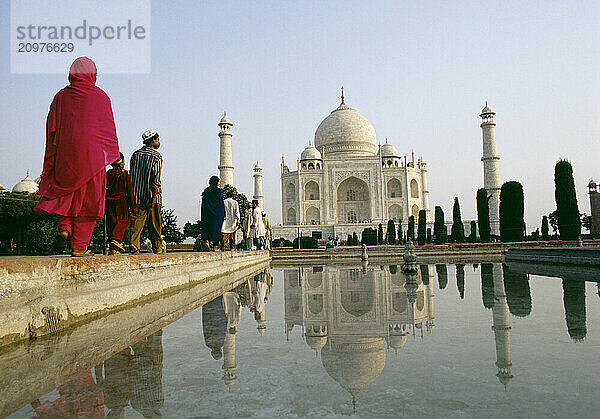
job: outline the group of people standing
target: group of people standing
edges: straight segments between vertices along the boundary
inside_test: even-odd
[[[96,86],[97,70],[93,61],[86,57],[79,57],[71,65],[68,78],[69,84],[55,95],[48,114],[46,126],[46,143],[43,167],[38,194],[42,196],[34,211],[59,215],[57,249],[62,253],[69,239],[73,256],[93,255],[87,248],[97,221],[105,216],[110,255],[126,252],[123,240],[126,231],[131,224],[131,231],[129,251],[134,254],[139,253],[142,231],[146,225],[154,254],[166,251],[161,235],[162,217],[162,196],[161,181],[163,158],[159,152],[160,138],[159,133],[149,130],[142,134],[143,146],[132,154],[130,162],[131,174],[125,170],[125,157],[120,151],[110,98],[104,91]],[[204,250],[234,250],[243,239],[247,249],[270,248],[271,234],[270,222],[256,200],[242,221],[238,203],[230,192],[224,198],[217,176],[213,176],[202,195],[202,239]],[[108,164],[112,168],[106,171]]]
[[[46,123],[46,143],[43,168],[38,193],[42,196],[34,211],[59,215],[59,251],[63,250],[69,238],[73,256],[85,256],[94,254],[86,250],[91,238],[96,222],[105,216],[112,255],[124,251],[123,235],[131,222],[131,253],[139,253],[141,232],[148,219],[148,228],[155,253],[163,251],[161,235],[161,177],[163,158],[157,150],[160,145],[158,132],[146,131],[142,136],[144,146],[133,154],[131,160],[131,177],[124,169],[124,155],[120,153],[111,103],[107,94],[95,85],[98,72],[93,61],[85,56],[75,59],[69,70],[69,85],[59,91],[52,101]],[[108,165],[112,166],[112,170],[106,171]]]
[[[272,237],[272,230],[270,220],[266,217],[266,213],[259,207],[257,199],[252,201],[251,208],[247,210],[242,221],[239,202],[234,199],[233,189],[227,189],[224,194],[219,185],[221,180],[216,176],[212,176],[209,181],[209,186],[203,191],[201,205],[202,249],[206,251],[227,250],[236,250],[239,242],[243,244],[243,248],[247,250],[256,249],[270,249]]]

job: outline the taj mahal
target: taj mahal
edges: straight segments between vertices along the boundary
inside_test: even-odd
[[[406,155],[401,156],[396,147],[387,141],[382,145],[378,145],[375,130],[368,120],[345,102],[344,91],[342,87],[341,102],[318,126],[314,135],[314,144],[310,144],[302,151],[295,170],[290,170],[283,157],[281,164],[282,212],[282,226],[275,231],[275,237],[296,238],[298,228],[309,234],[319,231],[322,238],[341,236],[355,232],[360,233],[365,227],[375,227],[391,219],[397,223],[407,223],[409,216],[417,217],[420,210],[424,209],[430,222],[429,196],[426,163],[421,157],[416,160],[413,152],[409,160]]]

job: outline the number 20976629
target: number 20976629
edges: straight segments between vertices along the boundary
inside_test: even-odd
[[[74,52],[74,43],[36,43],[18,43],[18,52],[21,53],[35,52],[33,53],[42,52],[53,52],[57,53],[62,52]]]

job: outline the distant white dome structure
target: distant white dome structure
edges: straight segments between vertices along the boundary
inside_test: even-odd
[[[40,186],[29,176],[29,171],[27,171],[26,177],[19,182],[13,187],[12,192],[17,192],[28,193],[33,194],[37,192]]]
[[[363,116],[345,103],[344,93],[342,87],[341,104],[335,109],[321,122],[316,131],[314,137],[314,146],[319,149],[323,147],[326,154],[334,154],[375,155],[377,150],[376,133],[371,123]]]
[[[309,145],[301,154],[300,160],[302,161],[307,160],[321,160],[321,154],[317,148],[312,145]]]

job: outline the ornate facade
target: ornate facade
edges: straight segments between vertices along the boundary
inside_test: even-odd
[[[291,171],[282,156],[281,169],[282,203],[282,227],[276,228],[275,237],[295,238],[298,229],[308,232],[321,230],[323,238],[339,236],[354,232],[360,233],[366,227],[376,227],[380,223],[384,224],[391,219],[398,223],[407,224],[409,216],[414,215],[416,220],[420,209],[424,209],[430,222],[426,162],[420,158],[416,161],[413,153],[409,162],[406,155],[402,157],[392,144],[377,145],[375,130],[369,121],[346,104],[342,88],[341,104],[322,121],[314,134],[314,145],[309,145],[301,154],[295,170]]]

